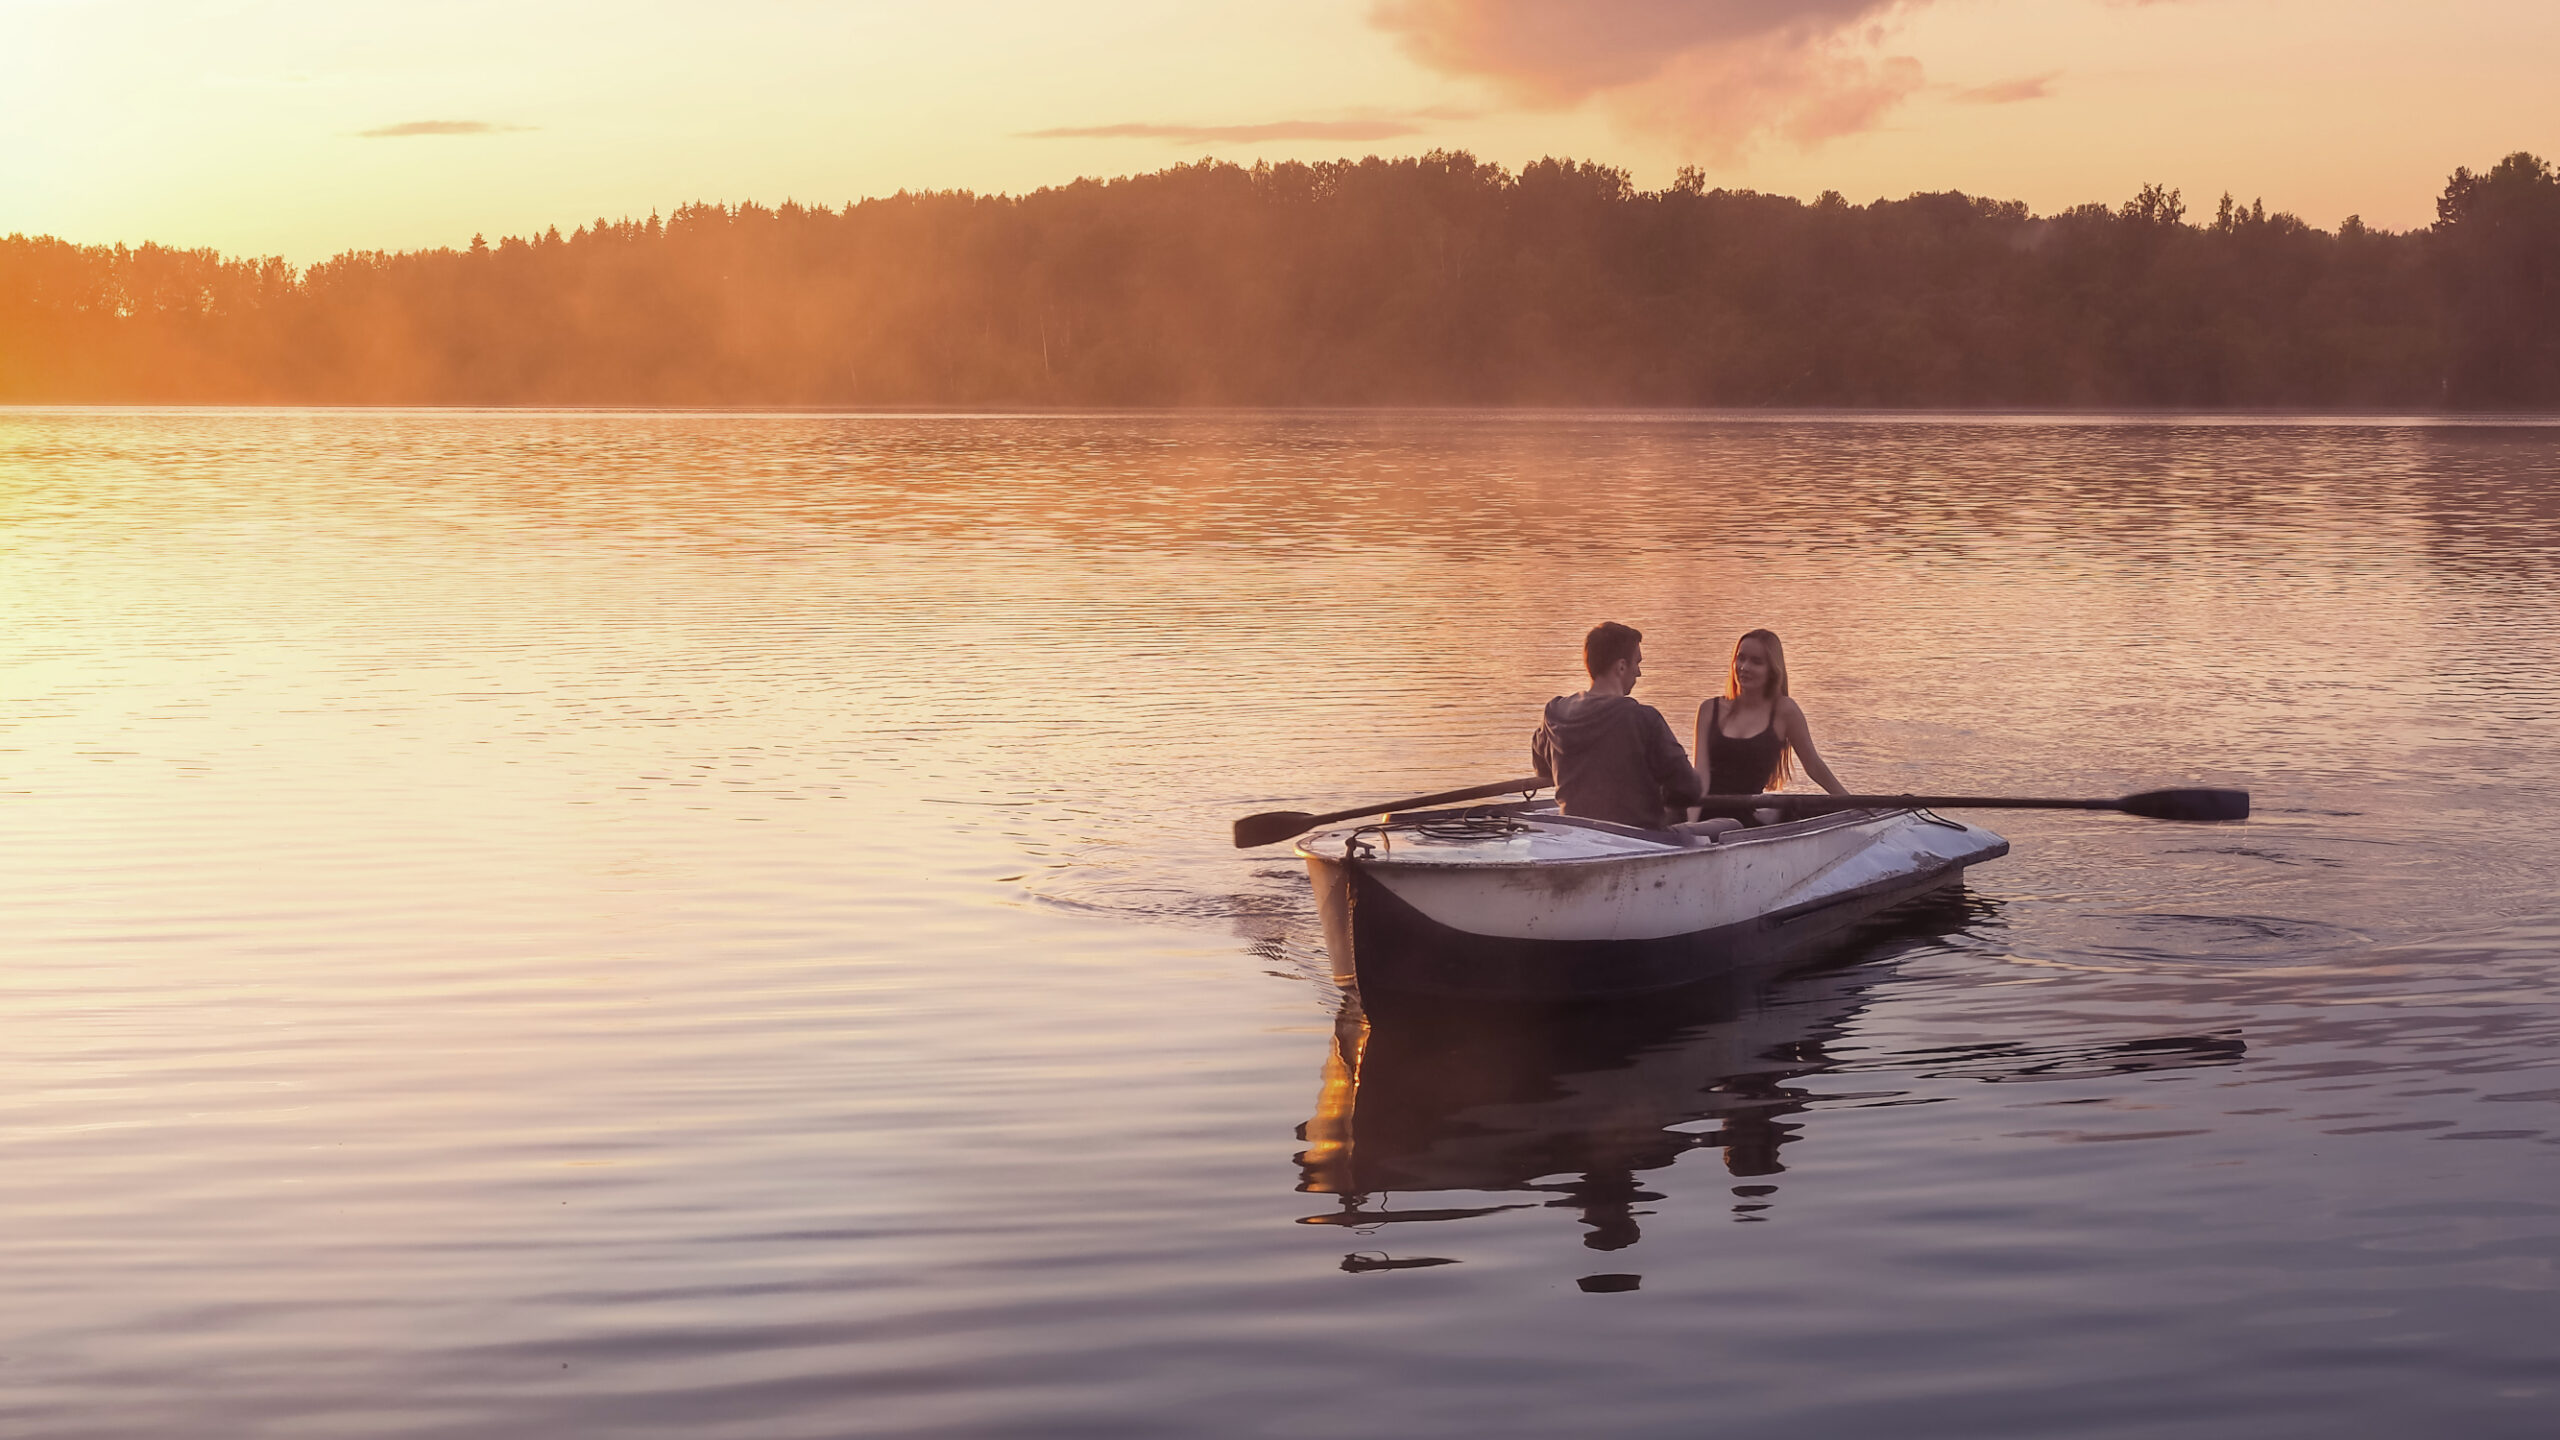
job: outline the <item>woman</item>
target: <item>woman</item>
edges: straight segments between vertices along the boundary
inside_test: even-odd
[[[1780,638],[1765,628],[1744,633],[1735,647],[1725,694],[1702,703],[1697,720],[1695,754],[1709,794],[1754,794],[1782,787],[1791,773],[1790,754],[1807,774],[1830,794],[1848,793],[1816,751],[1802,707],[1789,697],[1786,667]]]

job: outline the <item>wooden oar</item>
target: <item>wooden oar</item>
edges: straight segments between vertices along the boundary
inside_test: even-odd
[[[1260,813],[1234,821],[1234,843],[1237,848],[1250,848],[1286,840],[1323,825],[1366,816],[1513,794],[1527,795],[1552,783],[1535,776],[1319,814],[1289,811]]]
[[[1979,796],[1782,793],[1704,796],[1700,806],[1706,814],[1745,815],[1755,810],[1774,809],[1795,817],[1856,809],[2063,809],[2116,811],[2146,818],[2190,822],[2221,822],[2247,819],[2250,813],[2250,793],[2236,789],[2184,788],[2151,791],[2113,798],[2058,798]],[[1278,842],[1341,820],[1511,794],[1527,794],[1551,784],[1534,776],[1321,814],[1287,811],[1255,814],[1233,822],[1234,844],[1241,849]]]
[[[1742,815],[1754,810],[1777,809],[1793,817],[1856,809],[2068,809],[2117,811],[2146,818],[2196,822],[2237,821],[2250,816],[2249,792],[2235,789],[2186,788],[2157,790],[2108,799],[1958,796],[1789,794],[1707,795],[1701,801],[1703,813]]]

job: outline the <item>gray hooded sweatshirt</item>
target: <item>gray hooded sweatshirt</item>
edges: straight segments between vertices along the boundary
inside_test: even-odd
[[[1554,783],[1562,813],[1650,828],[1662,828],[1681,818],[1669,807],[1693,804],[1703,792],[1703,782],[1660,712],[1627,696],[1583,693],[1551,699],[1531,743],[1536,774]]]

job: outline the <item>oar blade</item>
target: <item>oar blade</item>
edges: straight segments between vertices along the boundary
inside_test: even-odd
[[[1290,811],[1264,813],[1242,818],[1232,826],[1236,848],[1251,848],[1294,837],[1318,826],[1343,820],[1517,793],[1526,796],[1552,782],[1534,776],[1318,814]]]
[[[2123,797],[2117,807],[2125,813],[2152,819],[2195,822],[2245,821],[2250,815],[2250,797],[2248,791],[2232,789],[2185,788],[2153,791]]]
[[[1316,822],[1317,816],[1304,812],[1285,811],[1263,813],[1240,818],[1232,825],[1235,848],[1253,848],[1289,839],[1308,831]]]

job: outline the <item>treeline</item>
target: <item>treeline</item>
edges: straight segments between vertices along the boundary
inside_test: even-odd
[[[2208,219],[2156,185],[2127,201],[2036,217],[2022,204],[1947,193],[1863,205],[1706,188],[1694,170],[1650,193],[1603,165],[1544,159],[1514,174],[1462,153],[1243,168],[1215,161],[1012,196],[908,192],[845,206],[708,206],[451,250],[347,253],[307,268],[152,246],[82,247],[43,237],[0,240],[0,401],[741,404],[1517,403],[1746,406],[2560,406],[2560,178],[2530,154],[2452,176],[2431,229],[2389,234],[2349,220],[2334,233],[2224,197]]]

